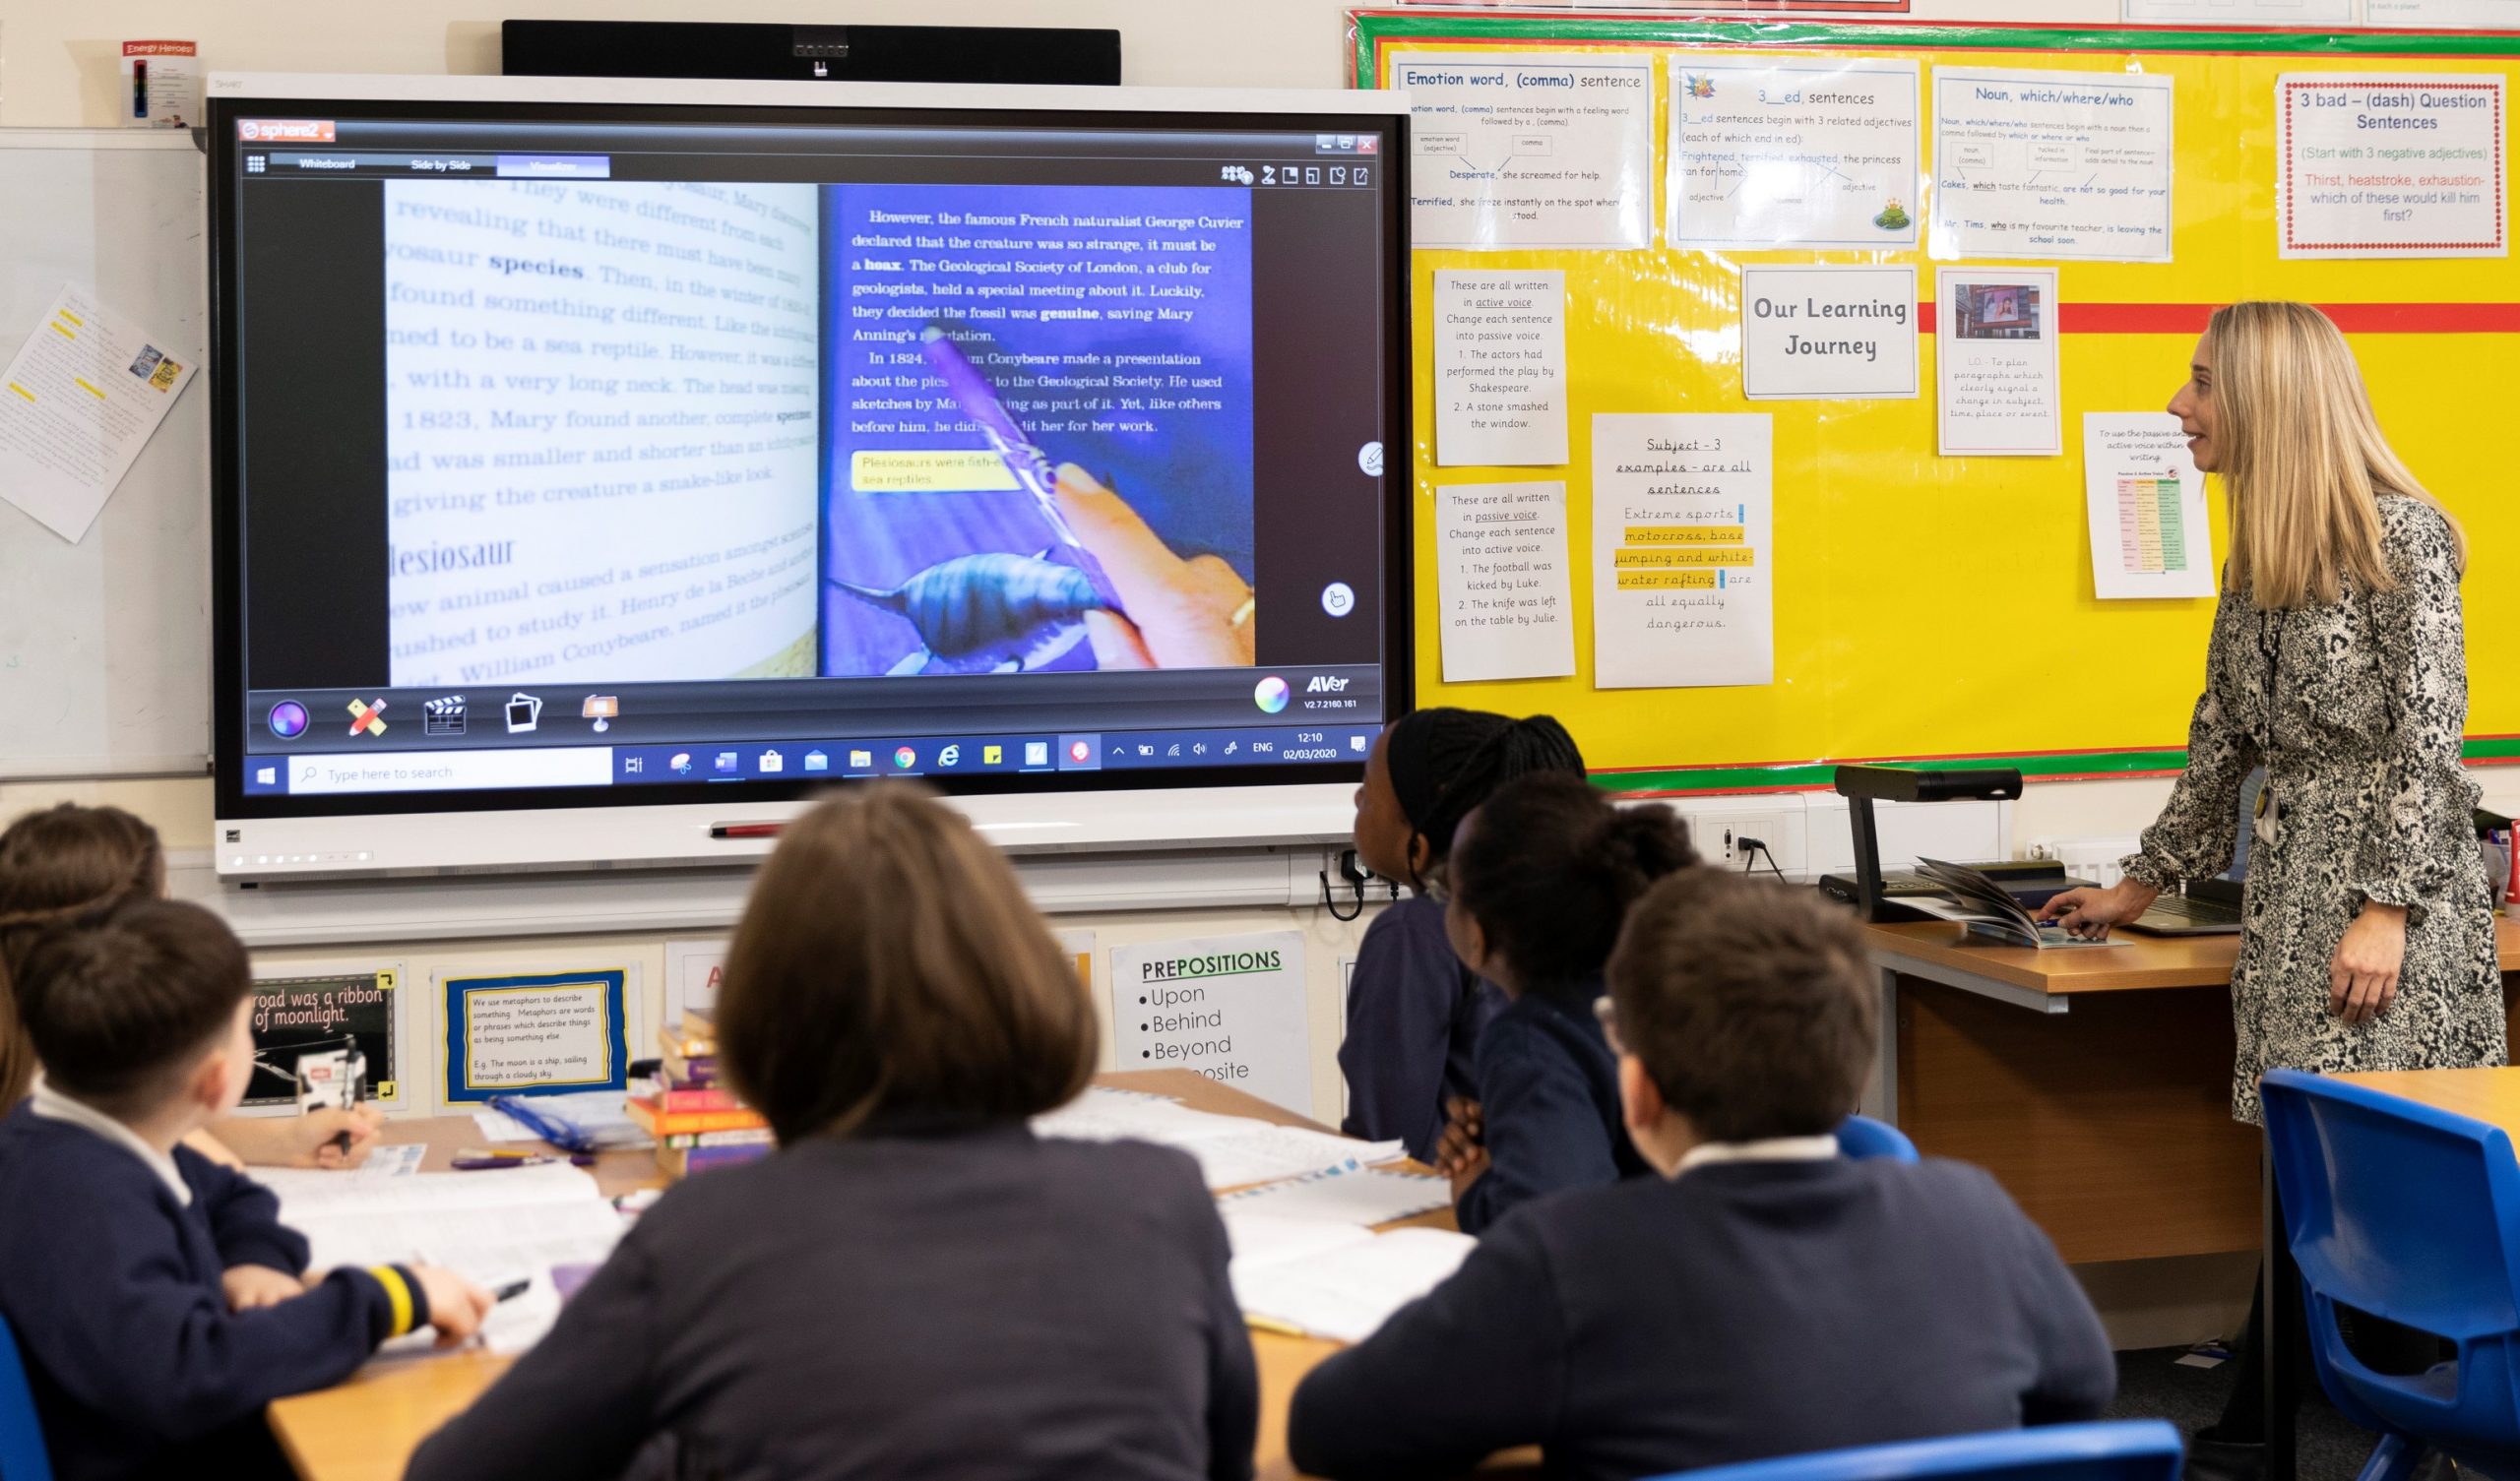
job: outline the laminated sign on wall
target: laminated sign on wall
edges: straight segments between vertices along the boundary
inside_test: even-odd
[[[1121,1070],[1189,1069],[1301,1114],[1311,1112],[1310,1071],[1301,932],[1284,931],[1228,937],[1148,943],[1111,949],[1111,984],[1116,1064]]]

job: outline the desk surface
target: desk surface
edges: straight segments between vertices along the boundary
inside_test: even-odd
[[[2488,1068],[2362,1073],[2335,1077],[2358,1085],[2408,1098],[2430,1106],[2500,1127],[2520,1142],[2520,1068]]]
[[[1947,969],[1967,972],[2029,991],[2053,995],[2228,985],[2238,947],[2238,936],[2154,937],[2118,930],[2108,947],[2047,950],[1970,944],[1965,926],[1944,922],[1870,924],[1865,929],[1876,956],[1904,956]],[[2520,971],[2520,921],[2506,916],[2496,919],[2498,962],[2503,972]]]
[[[468,1405],[505,1370],[510,1360],[476,1351],[370,1365],[341,1387],[277,1402],[270,1407],[270,1422],[297,1471],[307,1481],[397,1481],[417,1443]],[[1259,1481],[1283,1481],[1295,1475],[1286,1455],[1287,1421],[1293,1388],[1339,1343],[1257,1331],[1252,1334],[1259,1375],[1261,1415],[1256,1456]],[[1148,1071],[1100,1076],[1098,1081],[1175,1096],[1195,1109],[1321,1130],[1318,1124],[1188,1071]],[[390,1122],[383,1137],[387,1142],[425,1142],[430,1148],[423,1170],[444,1170],[456,1147],[479,1142],[479,1134],[468,1116]],[[607,1197],[661,1183],[650,1152],[607,1154],[595,1172]],[[1452,1228],[1449,1209],[1405,1222]]]

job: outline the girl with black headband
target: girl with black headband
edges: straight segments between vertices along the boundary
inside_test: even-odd
[[[1461,819],[1508,780],[1536,771],[1584,774],[1582,756],[1564,728],[1547,715],[1521,719],[1456,708],[1416,711],[1390,726],[1376,742],[1356,795],[1355,847],[1365,868],[1416,893],[1385,909],[1364,934],[1351,987],[1340,1063],[1349,1084],[1350,1106],[1343,1130],[1371,1141],[1400,1140],[1422,1161],[1433,1156],[1446,1126],[1448,1102],[1459,1101],[1473,1118],[1473,1053],[1480,1029],[1504,1001],[1462,965],[1445,938],[1441,900],[1433,897]]]

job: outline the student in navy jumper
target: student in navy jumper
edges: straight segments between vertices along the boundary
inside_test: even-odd
[[[1302,1471],[1335,1478],[1454,1475],[1499,1449],[1538,1444],[1553,1476],[1621,1479],[1810,1450],[2100,1417],[2115,1387],[2111,1353],[2090,1304],[2043,1235],[1982,1170],[1952,1162],[1853,1161],[1838,1155],[1832,1130],[1856,1098],[1876,1046],[1876,986],[1853,916],[1810,892],[1707,868],[1667,879],[1635,907],[1607,972],[1626,1127],[1660,1175],[1534,1203],[1482,1240],[1455,1275],[1363,1342],[1316,1367],[1293,1395],[1289,1449]]]
[[[1477,1109],[1452,1120],[1435,1162],[1453,1180],[1459,1227],[1477,1235],[1514,1207],[1546,1193],[1605,1184],[1646,1171],[1621,1125],[1614,1058],[1593,1010],[1604,967],[1629,905],[1658,879],[1694,861],[1684,823],[1665,806],[1620,809],[1578,776],[1540,773],[1509,783],[1463,819],[1446,874],[1446,928],[1459,959],[1511,1000],[1480,1034],[1476,1063]]]
[[[1541,771],[1583,775],[1581,752],[1560,724],[1546,715],[1518,719],[1477,710],[1440,708],[1412,712],[1386,729],[1369,753],[1364,779],[1356,791],[1354,839],[1360,863],[1376,875],[1415,892],[1385,908],[1363,934],[1349,992],[1345,1032],[1338,1058],[1350,1090],[1345,1132],[1371,1141],[1401,1140],[1413,1156],[1431,1162],[1452,1110],[1475,1116],[1474,1053],[1479,1032],[1505,1001],[1459,960],[1444,932],[1442,903],[1429,891],[1444,867],[1460,819],[1506,781]]]
[[[1195,1162],[1171,1147],[1036,1138],[1027,1121],[1081,1092],[1098,1059],[1097,1016],[1085,989],[1003,857],[963,818],[909,783],[858,788],[791,822],[758,879],[732,944],[717,1016],[722,1070],[778,1134],[776,1154],[670,1188],[564,1310],[549,1336],[413,1455],[406,1481],[610,1481],[627,1471],[737,1481],[825,1481],[920,1476],[1015,1481],[1243,1481],[1251,1475],[1258,1407],[1254,1353],[1228,1278],[1228,1235]]]
[[[55,1474],[65,1481],[162,1475],[173,1469],[220,1477],[290,1475],[262,1419],[269,1401],[346,1379],[384,1339],[431,1325],[450,1342],[472,1334],[493,1302],[487,1292],[442,1269],[395,1265],[307,1275],[307,1242],[280,1222],[271,1192],[181,1143],[188,1135],[236,1106],[252,1071],[251,977],[243,948],[216,917],[193,905],[146,899],[50,930],[25,956],[16,984],[18,1014],[44,1066],[44,1079],[0,1127],[0,1303],[21,1346]]]

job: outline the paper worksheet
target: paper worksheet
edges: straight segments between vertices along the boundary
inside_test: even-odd
[[[1945,268],[1937,270],[1938,448],[1941,456],[2056,456],[2061,450],[2056,270]]]
[[[1237,1232],[1231,1215],[1228,1226],[1236,1250],[1229,1271],[1238,1304],[1246,1314],[1296,1327],[1313,1335],[1355,1343],[1372,1334],[1399,1309],[1428,1293],[1452,1275],[1477,1247],[1476,1239],[1450,1230],[1408,1228],[1379,1233],[1344,1225],[1321,1225],[1349,1237],[1318,1240],[1315,1248],[1299,1250],[1292,1242],[1280,1242],[1280,1252],[1270,1257],[1244,1253],[1251,1241],[1247,1231]]]
[[[2122,0],[2122,20],[2134,23],[2199,24],[2229,22],[2267,27],[2351,26],[2356,23],[2355,0]]]
[[[1773,418],[1767,413],[1599,414],[1593,420],[1594,683],[1598,689],[1767,685],[1774,675]]]
[[[1567,552],[1565,483],[1545,482],[1448,485],[1435,488],[1442,673],[1448,684],[1568,675],[1575,671],[1571,582]]]
[[[1450,1189],[1444,1179],[1386,1171],[1366,1170],[1329,1172],[1279,1182],[1225,1197],[1219,1201],[1220,1210],[1230,1215],[1263,1215],[1273,1218],[1308,1219],[1365,1225],[1381,1224],[1450,1205]]]
[[[2370,28],[2420,29],[2520,30],[2520,0],[2366,0],[2364,24]]]
[[[7,500],[69,541],[81,539],[194,374],[199,357],[189,350],[174,350],[141,327],[118,320],[74,285],[66,284],[0,376],[0,499]]]
[[[527,1292],[499,1305],[483,1327],[484,1341],[496,1352],[520,1352],[547,1330],[560,1306],[547,1274],[553,1265],[602,1263],[622,1235],[625,1223],[587,1173],[563,1163],[468,1173],[428,1173],[383,1178],[287,1169],[257,1169],[257,1178],[280,1198],[282,1221],[307,1236],[311,1270],[400,1263],[438,1265],[492,1288],[519,1280],[533,1282]],[[428,1336],[420,1332],[408,1340],[424,1349]]]
[[[2278,251],[2282,258],[2497,258],[2509,255],[2506,80],[2486,74],[2320,73],[2285,73],[2278,79],[2275,103],[2280,122],[2277,184]]]
[[[1645,57],[1598,53],[1497,57],[1406,53],[1394,63],[1390,86],[1408,91],[1412,108],[1411,151],[1412,233],[1415,246],[1488,249],[1646,248],[1652,244],[1652,65]],[[1356,161],[1357,181],[1376,163]]]
[[[1986,258],[2168,262],[2172,260],[2174,83],[2171,77],[2132,73],[2048,72],[1943,67],[1933,72],[1934,174],[1931,255],[1940,259]]]
[[[2209,597],[2215,595],[2215,576],[2203,476],[2196,468],[2177,418],[2167,413],[2087,413],[2084,418],[2087,508],[2096,591],[2101,599],[2151,597]]]
[[[1433,303],[1436,431],[1437,465],[1560,465],[1568,460],[1564,272],[1550,270],[1520,272],[1439,272],[1435,274]]]
[[[1917,61],[1808,57],[1689,59],[1670,68],[1671,88],[1668,240],[1675,247],[1770,248],[1799,246],[1893,250],[1917,245],[1920,169],[1921,71]]]
[[[1199,1164],[1208,1187],[1220,1190],[1337,1170],[1352,1171],[1406,1155],[1400,1142],[1368,1142],[1300,1128],[1285,1127],[1255,1119],[1199,1112],[1160,1098],[1096,1085],[1068,1105],[1034,1119],[1035,1133],[1044,1137],[1092,1141],[1137,1140],[1187,1151]]]

